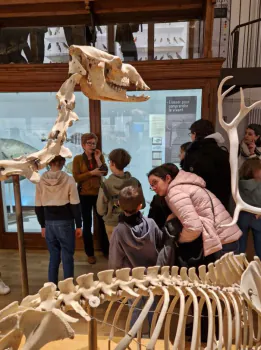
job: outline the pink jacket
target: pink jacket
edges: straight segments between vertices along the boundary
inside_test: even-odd
[[[205,256],[209,255],[221,249],[222,245],[236,241],[241,237],[242,233],[237,225],[234,225],[230,227],[220,227],[221,224],[228,224],[233,220],[219,200],[215,196],[215,195],[205,189],[206,185],[204,180],[195,174],[181,170],[173,181],[170,183],[166,200],[170,209],[179,219],[183,226],[179,241],[181,242],[190,242],[196,239],[202,233],[204,252]],[[211,201],[208,194],[211,196],[214,209],[214,218],[213,215]]]

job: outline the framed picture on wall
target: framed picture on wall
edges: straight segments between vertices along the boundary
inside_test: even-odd
[[[162,138],[160,137],[153,137],[152,140],[152,145],[162,145]]]
[[[162,157],[162,152],[158,151],[160,152],[156,151],[153,151],[152,154],[152,159],[155,160],[160,159],[161,161]]]

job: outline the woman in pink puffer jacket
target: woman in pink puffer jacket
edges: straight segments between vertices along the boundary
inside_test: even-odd
[[[164,196],[168,205],[172,212],[180,221],[183,227],[179,237],[179,244],[186,256],[185,259],[198,253],[196,252],[203,243],[203,249],[205,258],[217,252],[226,252],[231,251],[238,252],[239,245],[238,241],[242,234],[238,226],[234,225],[230,227],[221,227],[221,225],[228,224],[233,220],[219,200],[210,192],[206,188],[205,181],[200,177],[192,173],[186,172],[177,168],[168,169],[163,166],[160,166],[150,171],[148,178],[152,189],[160,196]],[[187,243],[193,243],[192,245]]]

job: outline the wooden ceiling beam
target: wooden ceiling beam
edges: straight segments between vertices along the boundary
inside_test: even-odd
[[[174,22],[175,21],[183,21],[203,18],[205,0],[132,0],[130,1],[122,0],[38,0],[0,0],[0,27],[50,26],[65,25],[85,25],[90,24],[90,17],[89,6],[92,5],[96,23],[100,25],[123,23]]]
[[[183,80],[191,81],[195,79],[201,79],[205,81],[213,78],[218,79],[220,75],[220,69],[225,59],[219,58],[214,58],[210,59],[176,60],[154,61],[143,62],[137,61],[131,63],[138,71],[146,83],[153,89],[158,89],[157,82],[162,81],[162,89],[166,89],[165,81],[170,80],[180,88]],[[18,64],[0,65],[0,92],[12,92],[17,91],[21,92],[44,91],[58,91],[62,83],[68,76],[68,64],[52,64]]]
[[[77,15],[50,16],[46,17],[43,16],[39,17],[26,17],[0,18],[0,27],[36,27],[42,26],[46,27],[78,25],[91,25],[91,20],[89,14],[79,14]],[[201,19],[201,12],[200,10],[193,13],[189,12],[182,12],[176,13],[175,11],[161,12],[137,13],[134,18],[131,19],[131,23],[146,23],[151,22],[160,23],[167,22],[184,21],[197,19]],[[104,14],[96,16],[95,20],[97,25],[108,25],[118,23],[128,23],[130,20],[130,13],[124,13],[120,15],[116,13],[110,14]]]
[[[203,1],[197,0],[191,1],[193,0],[177,0],[179,1],[167,0],[162,1],[154,0],[132,0],[131,5],[127,2],[116,0],[111,0],[106,3],[101,1],[93,1],[93,7],[94,13],[98,15],[100,14],[111,13],[113,12],[118,13],[148,12],[157,11],[168,11],[170,10],[175,11],[190,10],[192,11],[196,9],[203,9]]]
[[[62,4],[70,2],[79,3],[83,3],[86,1],[82,0],[37,0],[37,4],[48,4],[58,3]],[[11,8],[11,6],[18,5],[24,5],[35,4],[36,2],[36,0],[8,0],[8,4],[9,8]],[[7,5],[7,0],[0,0],[0,6],[2,6]]]
[[[85,7],[84,2],[74,2],[70,1],[63,4],[59,3],[50,3],[42,4],[36,3],[32,4],[18,5],[11,6],[7,5],[3,6],[0,6],[0,18],[35,17],[51,16],[68,15],[72,15],[87,14],[90,12]]]

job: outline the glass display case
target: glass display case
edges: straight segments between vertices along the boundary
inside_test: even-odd
[[[1,113],[0,119],[1,123],[0,136],[0,159],[10,159],[18,156],[35,152],[43,148],[47,137],[54,123],[57,116],[57,106],[56,93],[52,92],[37,92],[33,93],[4,93],[0,94]],[[74,156],[82,152],[81,141],[81,134],[90,130],[89,119],[89,101],[81,92],[76,92],[76,106],[75,110],[80,118],[68,131],[66,146],[70,148]],[[21,177],[20,181],[24,223],[24,228],[25,232],[40,232],[40,227],[37,221],[34,210],[35,194],[35,185],[25,178]],[[1,183],[2,190],[5,232],[16,232],[17,228],[16,223],[12,177]],[[72,174],[72,159],[67,159],[66,164],[64,169],[68,174]],[[41,173],[46,170],[41,170]]]
[[[124,148],[129,152],[132,158],[127,170],[141,182],[147,204],[144,213],[147,214],[149,209],[149,204],[154,194],[150,189],[146,174],[153,168],[166,162],[172,162],[179,165],[179,153],[180,145],[186,142],[190,141],[189,132],[190,125],[196,120],[201,118],[202,89],[192,89],[190,90],[172,90],[150,91],[150,100],[143,103],[130,103],[132,104],[121,103],[101,102],[102,145],[106,160],[110,151],[116,148]]]

